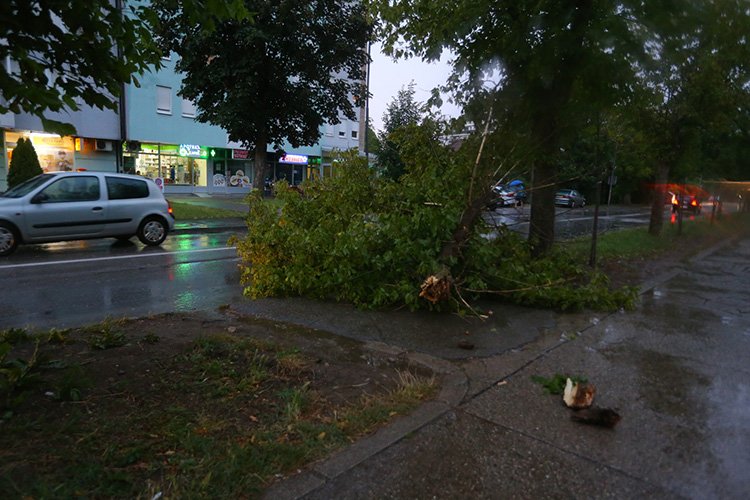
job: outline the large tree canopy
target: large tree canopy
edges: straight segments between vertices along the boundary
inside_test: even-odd
[[[231,139],[255,150],[255,186],[262,185],[265,175],[266,144],[273,144],[280,149],[288,141],[293,147],[316,144],[320,136],[320,127],[326,123],[339,124],[342,115],[354,120],[356,105],[364,96],[363,77],[368,58],[366,46],[370,31],[362,4],[345,0],[285,0],[278,2],[248,0],[244,3],[253,16],[253,21],[232,21],[219,24],[213,33],[202,32],[199,26],[186,21],[179,9],[164,11],[162,18],[164,46],[178,54],[177,69],[185,74],[180,94],[196,103],[198,120],[220,126],[227,130]]]
[[[209,20],[231,16],[243,17],[245,12],[240,1],[196,0],[157,0],[151,3],[101,0],[3,0],[0,5],[0,113],[31,113],[42,118],[46,130],[69,134],[74,132],[72,126],[47,119],[44,113],[51,111],[78,110],[83,103],[100,108],[116,109],[123,84],[137,82],[137,75],[159,65],[161,53],[151,37],[157,22],[156,9],[181,4],[181,8],[195,19],[199,15]]]
[[[750,9],[747,2],[732,0],[715,0],[694,3],[660,33],[658,39],[659,57],[641,68],[637,75],[639,92],[650,97],[634,107],[650,144],[649,149],[656,165],[656,193],[653,199],[650,228],[652,234],[660,233],[663,217],[664,187],[668,180],[678,181],[736,173],[736,164],[721,153],[724,149],[737,151],[738,139],[745,144],[748,131],[748,104],[750,100],[750,71],[747,62],[750,58]]]
[[[487,79],[494,80],[495,111],[512,115],[511,122],[516,131],[523,131],[535,154],[530,160],[533,164],[533,190],[530,239],[540,253],[549,248],[554,240],[554,199],[559,151],[591,117],[598,107],[611,104],[625,88],[632,74],[632,61],[643,53],[643,29],[638,20],[644,18],[643,6],[638,2],[617,1],[567,0],[497,2],[491,1],[464,1],[449,5],[412,0],[384,1],[376,2],[384,20],[382,33],[393,53],[415,54],[427,59],[436,59],[444,49],[450,49],[454,55],[454,74],[450,84],[459,97],[466,101],[481,93]]]

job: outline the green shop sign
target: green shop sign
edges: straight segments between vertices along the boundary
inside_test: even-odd
[[[208,152],[208,148],[199,145],[189,144],[180,144],[178,150],[179,156],[187,157],[202,158],[206,158],[209,156]]]

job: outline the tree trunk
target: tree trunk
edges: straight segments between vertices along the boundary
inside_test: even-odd
[[[445,264],[452,259],[460,256],[462,247],[466,244],[472,233],[476,221],[492,195],[491,189],[482,196],[475,198],[463,212],[450,240],[443,246],[439,258],[440,262]]]
[[[650,220],[648,232],[652,235],[659,236],[663,226],[663,221],[664,205],[666,197],[666,188],[669,172],[669,165],[665,163],[661,163],[658,167],[655,180],[655,185],[653,191]]]
[[[538,82],[527,82],[532,86],[536,86],[536,92],[531,93],[535,110],[532,125],[532,137],[539,149],[540,154],[534,165],[532,190],[534,194],[531,208],[529,238],[535,258],[549,251],[554,243],[555,210],[554,201],[557,184],[558,161],[560,156],[561,126],[572,95],[575,81],[585,64],[584,54],[587,50],[589,24],[594,17],[593,0],[580,0],[569,4],[575,4],[575,13],[569,30],[560,43],[561,53],[558,67],[549,72],[556,75],[552,81],[546,84]]]
[[[530,215],[530,225],[528,239],[532,247],[533,256],[539,256],[550,250],[554,243],[555,215],[555,207],[554,202],[557,177],[557,165],[545,157],[534,166],[534,184],[532,188],[534,195]]]
[[[267,176],[266,147],[267,149],[267,132],[264,130],[258,134],[254,149],[254,173],[253,188],[261,190],[261,194],[264,189],[264,182]]]
[[[449,299],[453,280],[449,264],[454,259],[460,258],[462,249],[469,240],[477,220],[481,215],[482,211],[493,195],[492,189],[488,188],[478,197],[471,201],[462,214],[450,240],[444,244],[439,256],[440,268],[436,273],[427,277],[421,285],[420,296],[433,303],[442,302]]]

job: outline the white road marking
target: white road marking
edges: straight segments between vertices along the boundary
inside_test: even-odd
[[[234,250],[237,248],[233,246],[229,247],[221,247],[204,249],[200,249],[176,251],[167,251],[150,254],[140,254],[116,256],[100,257],[82,259],[60,260],[56,261],[28,263],[0,266],[0,270],[5,269],[12,269],[49,266],[64,264],[86,263],[91,262],[98,262],[112,260],[131,259],[138,258],[161,257],[167,255],[178,255],[190,253],[197,253]]]

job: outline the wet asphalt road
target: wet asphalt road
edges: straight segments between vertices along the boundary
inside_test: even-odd
[[[156,313],[197,310],[211,310],[241,298],[236,251],[227,245],[228,232],[197,234],[173,234],[158,248],[143,247],[135,238],[124,244],[111,239],[91,240],[20,247],[14,254],[0,262],[0,288],[4,291],[0,297],[0,329],[12,327],[57,328],[77,326],[100,321],[106,318],[138,317]]]

